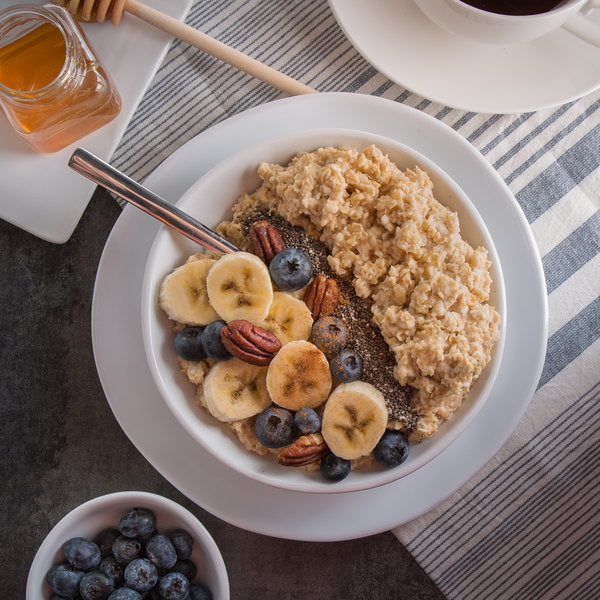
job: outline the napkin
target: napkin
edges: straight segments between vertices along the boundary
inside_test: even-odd
[[[549,308],[549,334],[546,357],[538,388],[521,423],[499,453],[466,485],[433,510],[393,531],[449,599],[520,598],[600,598],[600,404],[600,92],[559,107],[525,114],[485,115],[441,106],[396,85],[365,61],[345,38],[324,0],[309,0],[300,3],[203,0],[193,3],[187,23],[319,90],[352,92],[380,96],[414,107],[446,123],[465,138],[493,165],[515,195],[533,231],[545,271]],[[175,40],[110,162],[140,182],[181,145],[210,126],[251,107],[282,97],[283,93]]]

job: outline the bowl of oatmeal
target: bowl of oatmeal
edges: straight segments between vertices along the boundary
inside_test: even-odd
[[[231,240],[241,252],[213,256],[172,230],[160,229],[148,256],[142,294],[142,327],[147,362],[165,403],[199,445],[229,467],[266,484],[290,490],[317,493],[356,491],[384,484],[414,472],[448,447],[470,423],[490,393],[501,361],[504,338],[505,293],[501,267],[494,244],[475,204],[443,170],[418,152],[394,140],[362,131],[321,129],[268,140],[232,156],[201,177],[179,201],[177,206]],[[280,276],[287,264],[292,277],[306,276],[295,287]]]

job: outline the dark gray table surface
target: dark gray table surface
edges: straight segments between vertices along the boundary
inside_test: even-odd
[[[107,237],[121,210],[109,195],[98,189],[71,239],[62,246],[44,241],[0,220],[2,269],[0,292],[1,403],[0,468],[2,485],[0,563],[2,570],[2,599],[9,600],[24,598],[28,568],[41,541],[59,519],[77,505],[98,495],[121,490],[143,490],[161,494],[178,502],[196,514],[217,541],[228,569],[232,600],[284,598],[444,600],[441,593],[393,535],[388,532],[356,540],[327,543],[300,542],[253,534],[224,522],[194,504],[166,481],[142,456],[124,434],[112,414],[101,387],[94,364],[90,326],[91,303],[97,266]]]

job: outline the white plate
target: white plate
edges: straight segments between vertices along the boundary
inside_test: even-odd
[[[115,150],[137,105],[163,59],[172,38],[127,13],[117,28],[108,23],[83,23],[82,27],[101,61],[113,79],[122,99],[122,108],[118,117],[107,125],[60,151],[49,154],[36,153],[14,132],[0,111],[0,217],[33,234],[50,242],[63,243],[69,239],[87,206],[96,185],[72,171],[67,165],[70,156],[77,145],[85,145],[86,149],[107,160]],[[146,0],[147,4],[178,19],[184,19],[192,0]],[[0,0],[0,10],[16,3],[12,0]],[[31,0],[36,4],[45,4],[44,0]]]
[[[532,111],[562,104],[580,97],[600,87],[600,49],[577,38],[562,28],[530,43],[506,47],[480,44],[469,42],[447,32],[430,21],[411,0],[329,0],[330,7],[339,24],[355,48],[377,69],[392,80],[420,95],[445,105],[477,112],[494,113],[511,113]],[[600,24],[600,11],[594,11],[589,18]]]
[[[490,230],[503,267],[506,287],[507,327],[504,354],[496,384],[487,401],[468,428],[444,452],[417,471],[397,481],[374,489],[347,493],[314,494],[275,489],[237,473],[202,449],[171,414],[154,385],[144,354],[140,318],[140,298],[145,261],[159,224],[133,207],[127,207],[109,236],[98,270],[92,308],[92,332],[95,357],[102,385],[117,420],[136,447],[165,478],[196,503],[225,521],[254,532],[286,538],[319,541],[351,539],[384,531],[413,519],[441,502],[467,481],[499,450],[519,421],[535,389],[543,364],[547,334],[547,299],[541,263],[529,226],[514,197],[486,160],[454,130],[421,112],[386,99],[352,94],[334,93],[292,97],[256,107],[214,126],[180,148],[147,179],[146,186],[171,201],[176,201],[198,177],[225,157],[261,140],[288,132],[321,127],[352,127],[391,137],[416,149],[444,169],[473,201]]]

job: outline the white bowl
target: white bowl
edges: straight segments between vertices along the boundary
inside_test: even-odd
[[[191,559],[197,566],[198,572],[195,581],[201,581],[210,589],[215,600],[229,600],[229,586],[226,568],[218,547],[209,533],[194,515],[176,502],[155,494],[136,491],[126,491],[104,495],[85,502],[74,509],[61,519],[48,534],[37,551],[30,568],[26,590],[26,600],[43,600],[51,598],[51,591],[46,579],[46,574],[52,566],[64,560],[62,549],[64,542],[73,537],[93,538],[105,528],[116,527],[121,517],[131,508],[140,507],[152,510],[156,517],[158,531],[164,533],[180,528],[186,530],[192,537],[194,541]]]
[[[499,258],[487,228],[472,202],[449,176],[423,155],[392,139],[356,130],[323,129],[295,133],[266,141],[241,151],[220,163],[199,179],[180,199],[177,206],[211,228],[230,216],[230,209],[242,192],[254,192],[261,182],[256,172],[258,164],[263,161],[285,164],[299,151],[311,151],[324,146],[352,146],[361,149],[374,143],[402,169],[418,165],[428,173],[434,184],[434,194],[439,201],[458,213],[463,237],[474,246],[483,245],[488,249],[493,264],[492,271],[493,284],[490,301],[501,314],[501,338],[495,347],[491,360],[465,400],[450,420],[442,424],[435,436],[411,445],[409,457],[402,465],[391,469],[376,466],[351,472],[344,480],[333,484],[324,480],[319,473],[278,465],[274,460],[246,451],[238,440],[219,422],[194,402],[194,387],[180,370],[173,346],[172,324],[157,304],[158,292],[163,278],[191,254],[198,251],[199,247],[173,230],[164,227],[158,232],[149,254],[144,277],[141,302],[143,339],[148,363],[156,384],[168,407],[183,426],[202,447],[230,467],[247,476],[273,486],[296,491],[319,493],[347,492],[375,487],[400,478],[418,469],[448,447],[467,426],[485,401],[492,387],[500,365],[504,340],[505,290]]]

